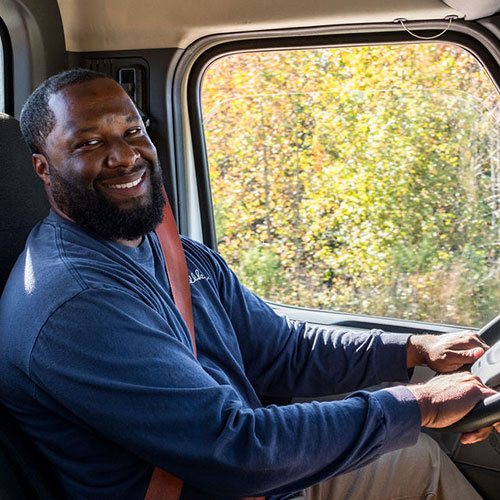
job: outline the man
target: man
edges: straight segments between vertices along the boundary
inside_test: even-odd
[[[431,336],[389,335],[378,331],[356,334],[287,322],[239,283],[218,254],[189,239],[182,238],[189,271],[199,277],[191,285],[198,357],[194,357],[189,332],[173,302],[155,230],[162,214],[161,175],[156,153],[133,102],[117,83],[97,73],[77,69],[50,78],[33,93],[23,109],[20,125],[33,153],[33,168],[42,180],[54,211],[33,230],[7,284],[0,306],[0,397],[53,464],[69,498],[143,499],[155,465],[184,480],[182,499],[233,499],[254,494],[282,500],[305,489],[306,498],[376,498],[373,488],[382,489],[385,498],[480,498],[429,438],[422,438],[416,447],[400,450],[416,443],[421,426],[442,427],[458,420],[483,398],[495,393],[466,372],[437,377],[424,385],[400,386],[372,393],[358,392],[343,401],[261,407],[256,394],[317,396],[349,391],[382,381],[408,381],[408,368],[425,363],[440,372],[451,372],[481,356],[487,348],[474,334]],[[484,439],[492,429],[484,429],[461,438],[466,443]]]

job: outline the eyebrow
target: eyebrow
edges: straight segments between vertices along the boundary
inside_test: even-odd
[[[99,127],[97,126],[93,126],[89,127],[80,128],[74,133],[79,134],[93,132],[97,131]],[[136,114],[130,114],[125,117],[126,122],[129,123],[135,122],[140,120]]]
[[[77,134],[82,133],[93,132],[97,130],[97,127],[89,127],[85,128],[81,128],[76,131]]]

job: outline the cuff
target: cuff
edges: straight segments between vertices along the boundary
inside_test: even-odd
[[[381,453],[386,453],[398,449],[414,445],[417,441],[421,428],[422,419],[421,414],[420,407],[413,393],[407,388],[403,386],[397,386],[372,393],[380,406],[385,418],[386,430],[387,436],[382,446]]]
[[[388,381],[395,381],[408,383],[413,372],[407,369],[407,346],[408,340],[411,334],[399,334],[381,333],[378,337],[379,343],[377,351],[377,360],[376,365],[378,368],[378,374],[379,380]]]

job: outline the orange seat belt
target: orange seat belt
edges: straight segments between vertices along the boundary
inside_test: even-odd
[[[192,342],[193,352],[196,358],[196,347],[190,287],[187,265],[182,245],[175,220],[173,216],[165,190],[162,188],[164,197],[166,202],[164,206],[162,222],[157,226],[156,231],[164,258],[165,266],[173,297],[176,306],[183,318],[189,330]]]
[[[191,337],[193,352],[196,358],[196,347],[189,278],[187,264],[175,220],[173,216],[165,190],[163,188],[163,195],[166,201],[163,213],[163,219],[160,225],[156,228],[156,232],[164,258],[166,270],[175,304],[182,316],[189,330]],[[160,468],[155,466],[144,500],[179,500],[183,485],[183,481]],[[255,500],[264,500],[264,497],[259,497]]]

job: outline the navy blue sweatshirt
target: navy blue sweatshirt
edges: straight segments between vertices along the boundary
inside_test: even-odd
[[[181,499],[227,500],[252,495],[265,495],[276,499],[330,477],[356,469],[384,453],[417,442],[421,416],[418,404],[409,390],[402,386],[372,393],[358,391],[345,400],[262,407],[256,394],[318,396],[351,391],[382,381],[407,381],[406,358],[407,335],[385,334],[379,331],[360,334],[295,323],[275,314],[269,306],[241,285],[219,255],[190,239],[182,238],[190,275],[198,358],[194,358],[189,332],[173,302],[156,234],[147,235],[140,247],[134,248],[92,237],[77,226],[52,213],[33,230],[7,284],[0,303],[0,397],[52,463],[70,499],[142,499],[155,464],[185,481]]]

